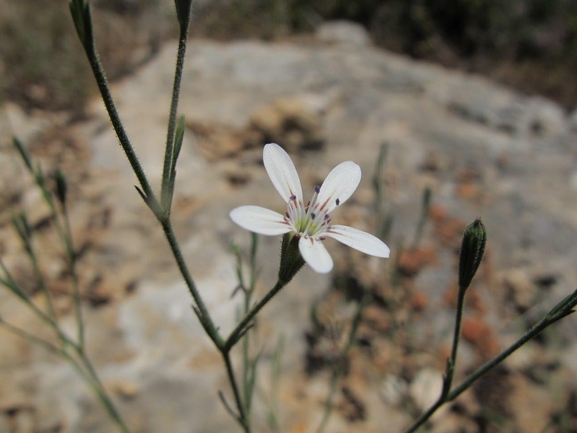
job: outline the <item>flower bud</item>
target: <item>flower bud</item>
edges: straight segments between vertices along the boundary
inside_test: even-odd
[[[58,169],[54,175],[54,179],[56,184],[56,195],[62,206],[66,206],[67,184],[66,179],[63,173]]]
[[[190,21],[190,17],[192,9],[192,0],[174,0],[176,9],[177,17],[182,30],[187,27]]]
[[[480,218],[478,218],[466,228],[463,237],[461,248],[459,264],[459,286],[460,290],[464,290],[468,288],[482,260],[485,249],[487,238],[486,230]]]
[[[293,233],[288,233],[283,236],[281,250],[281,254],[279,271],[278,275],[279,281],[287,284],[294,276],[304,266],[305,262],[300,253],[298,245],[300,238]]]

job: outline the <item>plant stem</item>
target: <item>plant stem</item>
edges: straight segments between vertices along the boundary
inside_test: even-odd
[[[67,206],[63,204],[62,209],[64,224],[63,242],[65,243],[69,262],[73,291],[75,307],[75,311],[77,326],[77,337],[79,346],[83,349],[85,341],[84,334],[84,326],[79,285],[79,280],[77,270],[77,259],[73,244],[71,229]]]
[[[446,376],[444,380],[444,387],[445,393],[449,391],[451,387],[456,365],[460,333],[461,330],[462,316],[464,305],[464,299],[466,288],[461,287],[459,289],[456,312],[454,333],[451,354],[447,367]]]
[[[460,384],[451,391],[442,396],[424,413],[418,418],[410,428],[405,431],[405,433],[410,433],[414,432],[428,420],[436,411],[439,407],[448,402],[452,401],[469,388],[481,377],[504,360],[523,345],[536,336],[549,326],[559,320],[559,316],[553,316],[547,314],[525,334],[518,340],[494,358],[479,368]]]
[[[67,351],[63,350],[61,352],[61,356],[66,359],[86,382],[109,414],[112,419],[123,433],[130,433],[130,431],[124,422],[121,416],[112,402],[89,360],[85,355],[83,351],[77,351],[82,365],[71,355]],[[74,346],[76,350],[79,347]]]
[[[108,85],[107,79],[95,48],[86,51],[87,56],[108,114],[119,141],[140,184],[147,198],[157,205],[156,197],[150,185],[127,134],[119,115]]]
[[[239,423],[243,429],[245,433],[250,433],[251,431],[246,414],[246,409],[243,403],[237,383],[235,376],[234,371],[230,357],[230,350],[221,350],[222,357],[225,363],[228,376],[233,392],[235,399],[236,405],[239,411],[239,416],[236,418]]]
[[[224,345],[222,338],[212,320],[204,302],[197,289],[182,255],[178,241],[177,241],[169,218],[165,217],[164,219],[159,219],[169,244],[178,267],[184,279],[188,289],[196,304],[200,313],[201,320],[203,320],[203,325],[211,339],[220,351]]]
[[[187,45],[189,19],[185,25],[181,26],[174,78],[170,110],[168,123],[167,134],[162,177],[163,181],[163,189],[168,187],[171,174],[174,164],[174,142],[176,123],[176,119],[178,107],[181,82]],[[168,213],[172,203],[166,203],[166,208],[162,211]],[[163,190],[162,192],[163,196],[169,192]]]
[[[259,311],[288,283],[279,280],[271,290],[249,311],[231,333],[224,343],[224,350],[230,350],[238,340],[240,336],[245,330]]]
[[[43,276],[40,270],[36,255],[30,241],[29,247],[26,249],[29,257],[32,264],[34,273],[36,277],[37,282],[45,296],[47,305],[48,315],[55,323],[57,327],[57,319],[56,312],[53,305],[52,298],[45,281]]]
[[[37,337],[32,334],[9,323],[2,320],[0,321],[0,325],[3,325],[7,331],[19,337],[41,346],[53,353],[59,354],[59,348],[51,343],[41,338]]]
[[[334,398],[338,382],[344,370],[346,360],[349,353],[354,344],[364,308],[368,305],[372,297],[368,292],[363,297],[359,302],[351,323],[351,328],[346,345],[339,357],[337,364],[332,374],[328,399],[325,411],[321,423],[315,433],[322,433],[325,429],[334,407]]]

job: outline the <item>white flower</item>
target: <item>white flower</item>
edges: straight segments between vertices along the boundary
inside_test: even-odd
[[[360,184],[361,168],[352,161],[346,161],[336,166],[329,174],[320,188],[316,185],[313,197],[305,207],[300,180],[290,156],[277,144],[271,143],[264,146],[263,159],[265,168],[273,184],[287,204],[287,210],[285,215],[257,206],[242,206],[231,211],[230,216],[235,223],[250,231],[265,235],[279,235],[292,232],[299,237],[299,250],[306,263],[318,273],[328,273],[333,267],[333,262],[322,241],[327,237],[331,237],[342,243],[367,254],[384,258],[389,257],[390,249],[376,237],[365,232],[346,226],[331,224],[330,213],[348,199]]]

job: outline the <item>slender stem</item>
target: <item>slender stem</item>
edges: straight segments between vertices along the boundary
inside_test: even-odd
[[[452,347],[451,356],[448,362],[446,374],[444,381],[444,390],[447,392],[451,389],[452,382],[456,365],[459,340],[461,328],[462,318],[462,314],[464,306],[464,297],[466,288],[460,287],[458,295],[458,299],[456,311],[455,324]]]
[[[441,397],[437,402],[433,405],[424,413],[420,416],[410,428],[405,431],[405,433],[413,433],[427,421],[445,402]]]
[[[163,230],[168,241],[174,257],[191,295],[193,298],[199,311],[200,311],[204,326],[209,336],[219,350],[223,347],[222,338],[212,320],[205,304],[197,289],[182,255],[179,245],[177,241],[170,220],[167,218],[160,220]]]
[[[112,124],[120,143],[143,190],[148,199],[156,203],[156,198],[130,141],[119,115],[108,85],[107,79],[95,48],[90,48],[86,53],[92,70],[94,75],[104,103]]]
[[[455,399],[466,390],[471,387],[473,383],[504,360],[523,345],[543,331],[547,327],[558,320],[558,317],[551,317],[547,315],[536,324],[525,334],[518,340],[494,358],[486,363],[474,372],[459,385],[445,395],[440,397],[439,400],[417,419],[411,427],[404,432],[409,433],[414,432],[428,420],[436,411],[440,407],[447,402],[453,401]]]
[[[333,371],[331,379],[329,394],[325,411],[321,423],[315,433],[322,433],[325,429],[331,414],[334,408],[334,398],[338,382],[344,370],[346,360],[351,349],[353,347],[364,308],[368,305],[372,296],[367,292],[359,302],[351,323],[351,328],[346,345],[339,357],[336,367]]]
[[[26,249],[31,262],[33,266],[33,270],[36,277],[37,282],[45,296],[47,305],[48,312],[48,316],[57,324],[57,318],[50,293],[46,285],[45,281],[41,272],[39,266],[36,255],[33,248],[31,242]]]
[[[63,204],[62,209],[64,220],[64,227],[63,240],[66,246],[71,275],[75,307],[75,311],[77,326],[77,335],[78,343],[81,348],[84,348],[85,339],[84,336],[84,324],[82,311],[81,300],[79,285],[79,280],[77,270],[77,259],[73,244],[71,229],[67,206]]]
[[[254,393],[255,370],[259,359],[259,355],[251,360],[250,354],[251,344],[251,334],[255,334],[256,326],[248,332],[247,331],[242,339],[242,377],[243,393],[246,417],[246,421],[249,426],[251,425],[251,418],[252,400]],[[257,274],[258,274],[256,260],[256,255],[258,247],[258,235],[251,232],[251,248],[249,261],[248,265],[249,269],[249,286],[243,290],[244,297],[243,314],[249,313],[256,284]],[[239,273],[242,279],[242,268]],[[243,281],[239,281],[239,284],[243,284]]]
[[[80,360],[83,366],[72,356],[67,351],[62,351],[61,354],[73,367],[81,377],[83,377],[92,390],[109,414],[120,430],[124,433],[130,433],[130,431],[124,422],[120,414],[115,407],[98,377],[90,362],[83,352],[79,352]]]
[[[20,299],[42,320],[50,326],[60,335],[60,331],[53,319],[37,307],[27,296],[24,292],[18,285],[8,270],[3,262],[0,257],[0,267],[5,274],[9,284],[9,289]]]
[[[547,327],[556,321],[549,318],[545,317],[536,324],[525,334],[518,340],[494,358],[486,363],[474,372],[464,381],[448,394],[447,401],[452,401],[473,384],[478,379],[500,363],[523,345],[540,333]]]
[[[237,341],[239,337],[260,310],[288,283],[279,280],[271,290],[249,311],[231,333],[227,339],[224,343],[224,350],[230,350]]]
[[[56,346],[49,342],[41,338],[37,337],[30,333],[9,323],[2,320],[0,321],[0,325],[3,325],[7,331],[19,337],[41,346],[53,353],[59,353],[60,349]]]
[[[232,364],[230,357],[230,352],[227,350],[222,350],[221,353],[226,366],[228,376],[233,392],[235,399],[236,405],[239,411],[239,416],[237,420],[245,432],[246,433],[250,433],[250,426],[249,426],[246,414],[246,409],[241,397],[235,376]]]
[[[177,55],[172,95],[170,111],[167,131],[166,146],[164,158],[163,173],[163,188],[168,187],[168,179],[170,178],[174,163],[174,140],[176,125],[176,119],[178,107],[181,82],[187,45],[188,33],[188,25],[181,26]],[[168,212],[170,208],[170,203],[166,203],[167,209],[163,209],[164,212]],[[163,194],[167,193],[165,190]]]
[[[41,346],[53,353],[60,356],[69,362],[72,366],[87,383],[96,395],[123,433],[130,433],[124,422],[107,394],[94,369],[89,360],[81,349],[69,340],[65,341],[61,341],[62,347],[58,347],[49,342],[30,333],[2,320],[0,323],[4,326],[6,330],[19,337]],[[79,356],[81,361],[85,368],[81,367],[76,359],[65,350],[64,344],[69,344],[75,349]]]

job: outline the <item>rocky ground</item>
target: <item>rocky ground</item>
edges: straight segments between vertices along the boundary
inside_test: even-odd
[[[364,176],[358,191],[334,217],[337,221],[375,233],[377,224],[373,180],[381,144],[386,143],[383,213],[394,221],[386,240],[394,254],[387,262],[357,254],[334,242],[328,246],[336,261],[335,272],[323,277],[306,268],[264,311],[258,332],[264,352],[254,417],[256,432],[273,431],[267,422],[273,399],[272,374],[275,348],[282,335],[284,346],[278,390],[278,432],[314,432],[322,418],[332,370],[344,346],[352,314],[363,290],[372,293],[371,303],[364,309],[354,345],[347,356],[327,432],[400,432],[436,396],[450,344],[456,295],[456,267],[461,233],[468,222],[481,215],[490,236],[485,261],[468,293],[456,381],[517,339],[539,316],[576,287],[577,275],[577,147],[577,123],[556,104],[541,98],[525,97],[481,78],[410,60],[372,47],[361,29],[344,23],[322,26],[316,38],[279,43],[191,41],[184,74],[180,110],[186,117],[187,130],[180,160],[173,216],[178,236],[197,284],[216,322],[225,331],[234,325],[238,300],[229,298],[236,284],[231,241],[247,249],[250,237],[228,219],[229,211],[240,204],[257,204],[282,211],[284,206],[262,168],[262,144],[273,141],[285,146],[294,159],[307,195],[338,162],[350,159],[362,166]],[[28,211],[45,272],[64,326],[74,329],[69,282],[48,213],[10,144],[10,135],[16,133],[49,174],[59,167],[70,180],[70,210],[86,313],[88,352],[133,432],[234,432],[237,428],[218,401],[217,390],[229,393],[223,365],[190,309],[191,300],[177,271],[159,227],[134,190],[135,179],[120,149],[100,101],[94,100],[82,118],[65,113],[28,112],[7,103],[1,131],[0,251],[3,260],[37,301],[41,299],[19,241],[9,224],[11,214],[20,209]],[[574,317],[569,317],[517,352],[486,379],[433,419],[430,432],[577,432],[577,336]],[[112,432],[114,428],[93,396],[68,365],[43,350],[0,330],[0,432]],[[152,184],[159,185],[176,44],[165,44],[155,58],[112,87],[119,110]],[[261,238],[259,254],[262,271],[257,290],[262,294],[274,281],[280,239]],[[1,291],[1,318],[43,336],[48,334],[8,293]],[[414,243],[424,188],[432,190],[432,203],[420,242]]]

